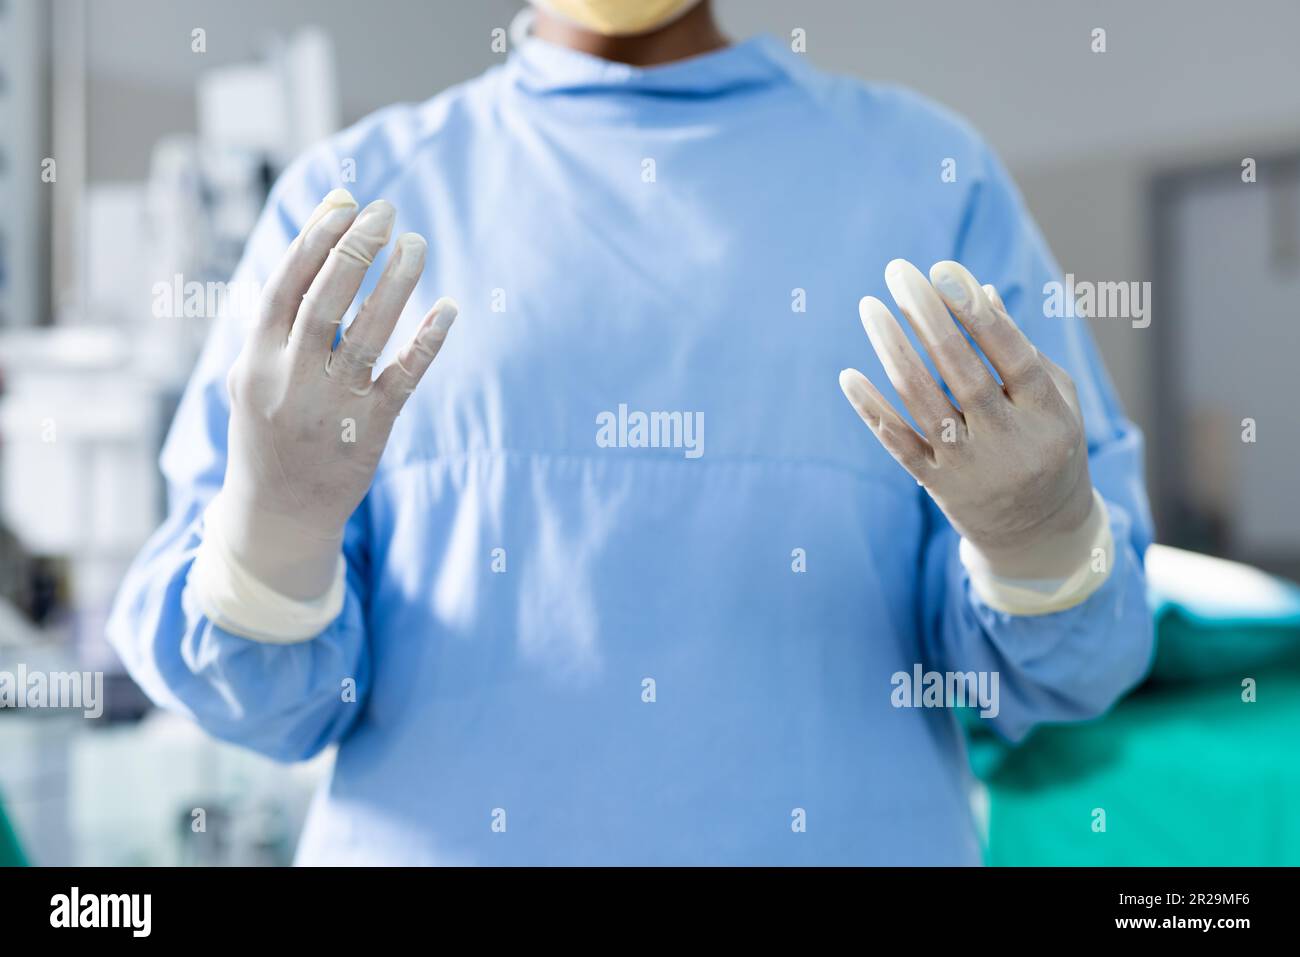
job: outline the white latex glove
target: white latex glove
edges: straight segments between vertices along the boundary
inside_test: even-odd
[[[920,429],[919,435],[860,371],[845,368],[839,380],[846,397],[890,454],[924,487],[965,541],[962,557],[986,601],[990,598],[989,580],[1018,584],[1047,581],[1050,600],[1032,611],[1056,610],[1082,600],[1104,581],[1112,557],[1105,508],[1090,479],[1085,433],[1074,384],[1067,373],[1036,349],[1013,322],[993,286],[982,286],[957,262],[939,262],[932,268],[930,282],[909,262],[894,259],[885,270],[886,285],[961,408],[955,407],[928,371],[888,308],[873,296],[861,299],[859,317],[890,381]],[[951,317],[956,316],[998,373],[1000,385]],[[1098,546],[1106,553],[1100,569],[1088,574]],[[1057,594],[1058,586],[1069,581],[1068,595]]]
[[[380,199],[357,214],[357,203],[346,190],[333,190],[315,210],[263,291],[256,323],[228,377],[230,404],[227,469],[223,488],[208,511],[197,597],[207,606],[251,601],[246,594],[311,603],[335,591],[331,604],[341,604],[343,529],[368,489],[396,417],[441,347],[458,310],[450,300],[439,300],[421,322],[413,338],[376,380],[371,372],[423,270],[427,242],[412,232],[399,237],[378,283],[335,348],[335,334],[375,257],[388,242],[396,213],[391,205]],[[233,618],[236,631],[258,630],[244,621],[256,608],[215,608],[215,615]]]

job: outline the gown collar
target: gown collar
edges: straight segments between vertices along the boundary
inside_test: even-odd
[[[530,31],[533,15],[531,9],[525,8],[510,25],[511,52],[505,67],[511,81],[531,94],[637,93],[668,97],[710,97],[744,88],[769,85],[781,81],[790,70],[789,58],[795,56],[769,35],[762,35],[697,56],[661,65],[642,67],[606,60],[532,36]]]

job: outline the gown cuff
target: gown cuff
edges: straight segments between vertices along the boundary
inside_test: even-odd
[[[328,590],[317,599],[303,600],[284,595],[255,578],[231,551],[224,536],[217,503],[219,497],[205,510],[203,536],[187,579],[187,597],[215,625],[238,636],[263,643],[286,644],[309,640],[324,631],[341,613],[345,596],[346,561],[339,553],[333,580]]]
[[[977,548],[964,538],[959,543],[959,557],[968,573],[972,590],[983,603],[994,609],[1011,615],[1026,616],[1043,615],[1065,610],[1082,603],[1104,584],[1109,576],[1114,560],[1114,540],[1106,504],[1095,488],[1093,511],[1088,520],[1094,527],[1090,546],[1075,570],[1064,578],[1042,579],[1012,579],[995,574]]]

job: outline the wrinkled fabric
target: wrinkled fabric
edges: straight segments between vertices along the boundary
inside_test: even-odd
[[[217,321],[162,452],[171,514],[131,569],[111,621],[111,638],[135,678],[159,705],[189,715],[212,734],[289,762],[338,744],[333,773],[314,801],[297,856],[300,863],[533,864],[978,864],[963,740],[953,708],[897,707],[895,674],[924,670],[997,672],[1001,697],[993,728],[1016,741],[1036,723],[1099,715],[1146,671],[1152,644],[1140,557],[1151,535],[1138,434],[1121,413],[1083,320],[1043,318],[1042,286],[1059,272],[1002,166],[966,124],[910,92],[820,74],[773,39],[760,38],[694,59],[641,70],[528,39],[500,66],[425,103],[386,108],[301,158],[276,185],[235,279],[263,281],[322,195],[343,184],[364,204],[383,196],[398,208],[395,234],[414,229],[430,238],[427,269],[379,366],[386,364],[439,295],[461,303],[456,330],[398,420],[371,489],[346,529],[347,596],[341,617],[309,643],[272,647],[222,632],[185,600],[203,507],[223,482],[227,419],[226,378],[249,317]],[[1114,573],[1084,604],[1057,614],[1018,619],[983,606],[969,590],[952,529],[843,402],[836,376],[849,363],[887,385],[857,320],[863,294],[888,299],[882,267],[897,256],[922,265],[953,258],[996,287],[1019,325],[1078,384],[1094,482],[1106,500],[1117,550]],[[638,447],[619,410],[700,415],[702,455],[683,447]]]

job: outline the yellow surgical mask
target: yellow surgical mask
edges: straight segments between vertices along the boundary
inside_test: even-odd
[[[650,32],[669,23],[697,4],[701,0],[531,0],[536,6],[559,15],[588,30],[608,36],[626,36]]]

